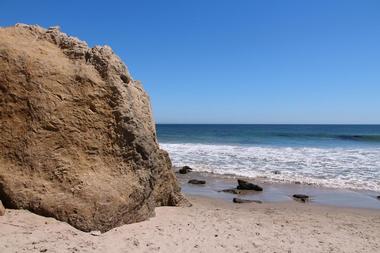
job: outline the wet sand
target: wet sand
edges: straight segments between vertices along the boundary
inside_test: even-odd
[[[361,208],[376,209],[380,209],[380,200],[376,198],[380,193],[371,191],[364,191],[344,189],[329,188],[313,185],[290,183],[275,183],[267,181],[265,178],[250,178],[237,177],[233,175],[222,175],[204,172],[191,172],[187,174],[182,174],[176,173],[177,177],[181,184],[182,191],[186,194],[220,199],[231,202],[234,197],[255,200],[259,200],[265,203],[294,203],[293,194],[305,194],[310,196],[310,200],[309,205],[325,205],[339,207]],[[260,185],[265,189],[261,192],[250,191],[250,194],[238,195],[220,191],[224,189],[236,188],[238,178],[241,178],[253,183]],[[204,185],[196,185],[188,184],[189,179],[199,179],[208,182]]]

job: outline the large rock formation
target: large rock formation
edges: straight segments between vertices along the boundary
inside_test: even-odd
[[[141,221],[153,215],[155,207],[161,205],[177,205],[184,200],[171,168],[171,163],[167,153],[159,148],[156,138],[155,127],[151,112],[149,98],[138,81],[133,80],[121,60],[106,46],[89,48],[86,43],[63,33],[56,27],[46,29],[36,26],[19,24],[14,27],[0,28],[0,198],[6,207],[28,209],[38,214],[55,217],[85,231],[95,230],[106,231],[116,226],[123,224]]]

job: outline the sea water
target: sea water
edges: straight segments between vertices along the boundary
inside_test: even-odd
[[[198,171],[203,171],[221,174],[231,174],[239,176],[256,177],[264,177],[271,181],[291,182],[298,181],[302,183],[314,184],[329,187],[380,191],[380,125],[187,125],[157,124],[158,139],[161,147],[169,152],[173,165],[179,167],[187,165]]]

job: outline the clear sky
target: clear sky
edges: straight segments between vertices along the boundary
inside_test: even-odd
[[[47,26],[60,25],[63,31],[88,42],[90,46],[108,44],[124,60],[134,78],[142,81],[152,100],[155,118],[158,123],[380,123],[380,1],[376,0],[335,0],[286,0],[271,1],[237,0],[233,1],[213,0],[182,0],[90,1],[34,1],[0,0],[0,26],[9,26],[19,22]]]

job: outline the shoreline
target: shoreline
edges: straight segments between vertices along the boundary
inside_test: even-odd
[[[219,192],[219,190],[236,186],[236,177],[202,172],[191,172],[187,174],[176,174],[186,198],[193,204],[189,207],[155,207],[155,216],[141,222],[121,226],[102,233],[89,233],[83,232],[63,222],[34,214],[26,210],[16,210],[6,209],[6,214],[0,217],[0,252],[55,252],[59,253],[88,252],[108,252],[112,253],[127,252],[272,252],[366,252],[377,252],[380,248],[380,217],[379,206],[372,208],[368,206],[347,206],[337,204],[335,198],[345,196],[344,203],[350,203],[350,196],[361,204],[366,195],[362,192],[342,191],[301,184],[286,184],[267,182],[263,179],[242,178],[251,182],[259,184],[264,188],[263,192],[257,192],[241,195]],[[310,202],[302,203],[292,199],[290,193],[314,193]],[[249,203],[239,204],[231,202],[233,197],[262,200],[263,203]],[[203,179],[207,181],[205,186],[187,184],[190,178]],[[335,200],[335,205],[326,203],[329,196]]]
[[[294,203],[235,204],[215,198],[185,195],[193,205],[189,207],[156,207],[156,216],[142,222],[121,226],[96,236],[78,230],[64,223],[51,218],[42,217],[24,210],[7,210],[5,216],[0,217],[0,252],[127,252],[294,252],[377,252],[380,248],[380,213],[376,210],[335,207]]]
[[[359,208],[380,210],[380,200],[376,198],[380,193],[373,191],[347,189],[331,188],[318,185],[312,185],[299,183],[279,182],[268,181],[264,178],[251,178],[232,175],[226,175],[204,172],[193,171],[186,174],[180,174],[177,172],[179,168],[175,168],[177,178],[180,183],[183,192],[188,195],[215,198],[230,202],[235,197],[252,200],[258,200],[267,203],[288,203],[295,202],[292,196],[294,194],[305,194],[310,196],[310,200],[306,204],[315,206],[320,205],[347,208]],[[265,189],[261,192],[251,192],[247,194],[236,194],[221,192],[224,189],[230,189],[236,187],[238,178],[260,185]],[[191,179],[198,179],[207,181],[205,185],[193,185],[187,183]]]
[[[369,147],[357,146],[317,146],[308,145],[304,144],[303,146],[293,145],[285,146],[281,144],[275,145],[264,144],[260,145],[246,144],[235,144],[183,143],[160,142],[160,147],[169,152],[173,166],[180,167],[184,165],[192,166],[198,171],[205,171],[224,175],[233,174],[243,177],[262,177],[275,182],[289,182],[298,181],[306,184],[310,184],[332,188],[341,188],[370,191],[376,191],[380,193],[380,185],[377,179],[380,177],[378,158],[380,155],[380,146]]]

